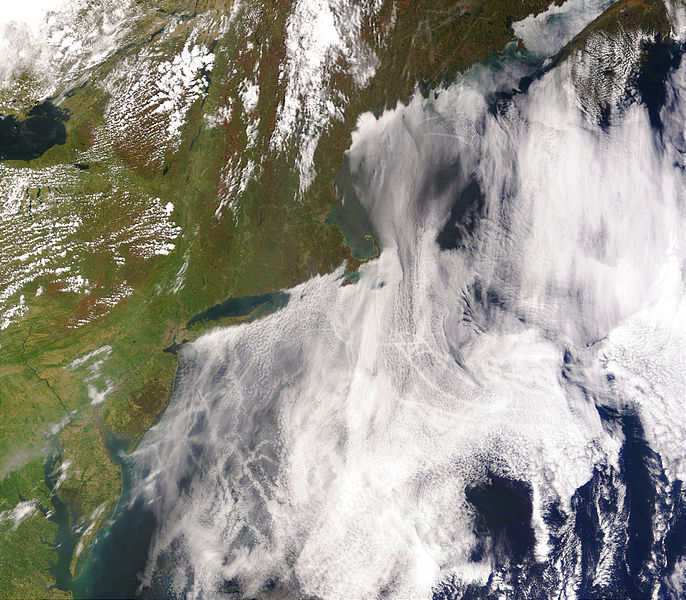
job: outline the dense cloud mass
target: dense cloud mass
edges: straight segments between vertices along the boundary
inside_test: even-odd
[[[346,162],[349,177],[377,235],[383,253],[361,267],[359,283],[342,287],[343,270],[314,278],[289,291],[289,304],[269,317],[242,326],[215,330],[182,349],[172,404],[133,456],[137,476],[131,499],[149,502],[157,522],[142,590],[200,597],[266,596],[275,591],[325,598],[481,597],[518,589],[518,597],[631,596],[679,597],[684,585],[683,510],[686,368],[683,350],[686,341],[684,180],[686,63],[671,61],[658,129],[638,96],[616,100],[600,125],[590,112],[582,83],[596,74],[574,55],[546,73],[528,60],[504,56],[496,66],[476,68],[449,88],[359,123]],[[550,20],[548,42],[540,21],[526,25],[542,50],[550,47],[580,14],[570,11]]]

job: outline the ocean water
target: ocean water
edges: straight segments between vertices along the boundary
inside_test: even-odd
[[[344,163],[346,185],[354,185],[358,230],[373,231],[381,255],[361,267],[356,285],[343,286],[343,268],[287,290],[288,303],[271,316],[236,327],[219,328],[180,349],[174,396],[165,415],[127,460],[127,490],[110,529],[102,533],[82,579],[83,595],[106,597],[534,598],[684,598],[686,432],[685,175],[686,70],[679,46],[655,46],[642,77],[624,82],[639,91],[596,107],[583,92],[596,73],[575,57],[544,68],[583,14],[572,10],[515,29],[535,37],[539,54],[509,55],[474,69],[450,87],[375,117],[361,117]],[[575,3],[593,17],[603,3]]]

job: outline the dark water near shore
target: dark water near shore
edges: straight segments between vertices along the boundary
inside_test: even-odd
[[[119,504],[113,520],[107,528],[102,530],[98,535],[82,573],[73,583],[73,598],[87,598],[104,599],[125,598],[131,599],[140,597],[139,588],[141,576],[147,562],[149,546],[156,526],[156,521],[151,511],[147,510],[140,500],[129,506],[130,480],[129,485]]]
[[[77,589],[71,570],[71,562],[86,525],[85,517],[71,495],[55,488],[62,473],[61,466],[63,459],[59,446],[55,439],[51,452],[44,462],[44,475],[46,487],[52,491],[49,497],[51,508],[51,515],[49,519],[57,525],[57,529],[53,546],[57,557],[57,561],[50,565],[49,571],[55,581],[54,587],[59,590],[68,592]],[[124,454],[131,441],[108,430],[100,422],[99,427],[111,460],[116,464],[121,465]],[[77,563],[76,570],[87,560],[87,554],[83,554]]]
[[[50,566],[50,573],[55,579],[55,587],[60,590],[67,591],[71,590],[72,578],[70,567],[72,557],[81,535],[76,529],[79,515],[67,498],[63,499],[54,491],[50,495],[49,499],[52,506],[52,515],[49,519],[58,525],[54,543],[57,561]],[[61,473],[60,466],[62,462],[62,455],[56,450],[46,460],[44,464],[44,473],[46,487],[51,490],[55,488]]]
[[[39,157],[55,145],[65,144],[67,137],[65,123],[69,118],[68,114],[60,109],[49,101],[45,101],[31,109],[24,120],[18,120],[12,116],[0,117],[0,160],[31,160]]]
[[[98,533],[80,574],[72,583],[73,598],[137,598],[140,576],[146,565],[149,547],[156,524],[154,516],[140,501],[131,503],[131,491],[133,480],[130,460],[124,453],[131,441],[108,432],[104,439],[113,460],[121,466],[123,483],[122,494],[110,522]]]
[[[327,223],[336,227],[343,233],[346,245],[350,248],[352,257],[358,260],[365,261],[377,256],[379,252],[376,236],[370,219],[360,200],[354,184],[354,175],[351,171],[349,157],[345,154],[344,161],[335,178],[335,187],[338,196],[343,202],[331,209],[327,216]]]
[[[238,318],[253,315],[255,318],[277,310],[285,306],[288,302],[289,296],[287,293],[279,291],[255,296],[243,296],[229,299],[195,315],[188,321],[187,326],[189,328],[200,322],[207,321],[217,321],[222,318]]]
[[[667,79],[670,73],[677,69],[681,63],[684,47],[669,40],[664,40],[658,35],[655,41],[644,44],[645,58],[641,71],[636,79],[635,84],[642,102],[647,108],[651,124],[655,129],[662,130],[663,125],[660,113],[667,101]]]

